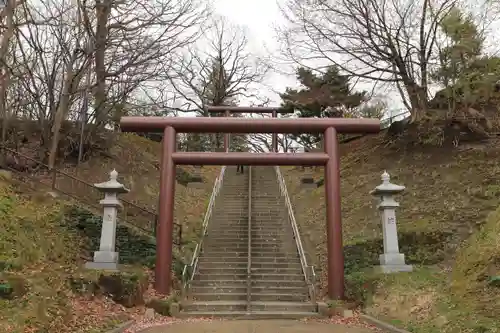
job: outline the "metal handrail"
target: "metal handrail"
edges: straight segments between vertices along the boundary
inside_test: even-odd
[[[284,197],[285,203],[287,207],[289,219],[291,224],[294,235],[303,273],[306,281],[309,285],[309,293],[311,301],[315,306],[317,305],[316,296],[316,276],[314,268],[312,265],[308,265],[298,227],[294,214],[293,209],[286,185],[285,181],[281,173],[279,166],[275,166],[275,171],[277,176],[281,194]]]
[[[252,205],[252,170],[251,166],[248,166],[248,186],[249,184],[248,191],[248,245],[247,249],[248,253],[247,270],[247,312],[250,313],[251,311],[251,268],[252,264],[251,247],[251,229],[252,225],[251,221],[252,217],[251,213]]]
[[[227,166],[223,166],[218,177],[215,182],[206,212],[204,218],[202,226],[202,234],[199,241],[196,246],[190,264],[186,264],[183,269],[182,276],[183,286],[182,290],[183,292],[183,296],[186,296],[187,291],[192,280],[194,276],[198,263],[199,255],[202,249],[204,239],[207,233],[208,225],[212,215],[213,208],[215,204],[215,201],[220,191],[222,185],[225,172]],[[188,276],[188,269],[192,270],[190,276]]]
[[[408,115],[402,119],[400,120],[405,120],[409,118],[411,116],[411,112],[407,110],[405,111],[400,113],[389,117],[384,120],[381,120],[381,129],[385,129],[389,127],[394,123],[396,118],[403,115]]]

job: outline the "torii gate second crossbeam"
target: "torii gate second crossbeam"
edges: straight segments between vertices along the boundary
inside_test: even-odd
[[[340,161],[337,133],[375,133],[380,131],[380,121],[376,119],[311,118],[303,119],[291,119],[213,118],[135,117],[122,117],[120,123],[122,131],[137,132],[164,132],[161,164],[159,203],[159,215],[156,234],[157,240],[155,275],[155,289],[162,294],[169,294],[171,286],[172,238],[174,220],[175,164],[200,165],[323,165],[325,172],[326,227],[327,235],[328,263],[328,294],[331,299],[342,299],[344,295],[344,263],[342,237],[340,179]],[[293,133],[324,133],[324,153],[246,153],[176,152],[176,132],[189,133]]]

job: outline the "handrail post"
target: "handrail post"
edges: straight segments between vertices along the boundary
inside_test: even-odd
[[[251,210],[252,206],[252,168],[250,165],[248,168],[248,227],[248,245],[247,249],[248,253],[247,270],[247,314],[251,313],[251,268],[252,264],[251,257],[251,239],[252,234],[251,230],[252,224],[251,222],[252,220]]]
[[[178,228],[179,228],[178,235],[178,244],[179,248],[181,247],[182,243],[182,225],[179,225]]]
[[[51,178],[52,176],[51,183],[51,187],[53,191],[54,189],[55,191],[56,187],[57,171],[55,167],[49,170],[52,172]]]

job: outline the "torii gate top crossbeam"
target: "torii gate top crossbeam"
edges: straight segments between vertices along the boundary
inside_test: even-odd
[[[221,117],[212,118],[198,117],[122,117],[120,121],[120,126],[123,132],[162,132],[168,127],[174,128],[176,132],[185,133],[286,133],[291,133],[295,134],[306,133],[324,133],[326,129],[333,127],[337,133],[378,133],[380,130],[380,119],[331,118],[318,118],[282,119],[270,118],[264,119]]]

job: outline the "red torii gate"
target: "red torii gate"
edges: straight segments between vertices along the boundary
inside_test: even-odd
[[[159,202],[159,213],[156,237],[155,289],[162,294],[169,294],[171,285],[172,238],[174,219],[175,165],[291,165],[324,166],[325,176],[326,222],[328,258],[328,294],[331,299],[344,299],[344,263],[342,237],[339,155],[337,133],[375,133],[380,131],[380,121],[375,119],[314,118],[290,119],[215,118],[133,117],[122,117],[120,124],[122,131],[135,132],[163,132]],[[306,153],[254,153],[176,152],[176,132],[190,133],[324,133],[324,152]]]
[[[230,113],[242,113],[265,114],[272,114],[272,118],[277,118],[278,114],[290,114],[294,112],[293,110],[288,110],[281,107],[249,107],[227,106],[208,106],[204,109],[209,113],[220,113],[224,112],[226,117],[230,117]],[[278,146],[277,137],[278,133],[272,133],[272,151],[277,152],[278,150]],[[230,139],[229,141],[230,134],[225,132],[224,137],[224,151],[229,152]]]

